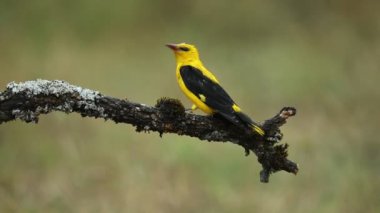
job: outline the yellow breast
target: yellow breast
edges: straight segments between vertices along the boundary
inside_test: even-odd
[[[180,69],[177,69],[176,74],[178,82],[180,88],[187,97],[200,109],[207,114],[213,114],[214,112],[214,110],[209,107],[201,100],[194,94],[189,90],[187,88],[184,82],[181,77],[179,70]],[[197,94],[200,95],[202,94]]]

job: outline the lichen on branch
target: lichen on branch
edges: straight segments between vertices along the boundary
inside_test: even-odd
[[[112,120],[117,123],[127,123],[135,126],[137,132],[157,132],[161,135],[165,133],[172,133],[189,136],[212,142],[231,142],[243,147],[247,155],[251,152],[255,153],[263,168],[259,175],[262,182],[268,182],[270,174],[282,170],[295,174],[299,171],[297,164],[287,159],[288,144],[279,144],[283,136],[279,128],[285,123],[288,118],[296,114],[296,109],[292,107],[284,107],[278,114],[262,123],[262,127],[267,134],[263,137],[254,133],[250,134],[226,121],[221,116],[202,116],[186,112],[181,102],[175,99],[165,98],[159,99],[155,107],[102,95],[100,92],[72,85],[64,81],[58,80],[51,81],[37,79],[39,80],[18,83],[12,82],[7,85],[6,90],[0,93],[0,124],[14,120],[19,119],[28,123],[33,122],[37,123],[40,114],[47,114],[53,111],[61,111],[67,113],[79,113],[84,117],[102,118],[106,120]]]

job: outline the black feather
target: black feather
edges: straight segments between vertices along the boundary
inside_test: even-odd
[[[194,67],[187,65],[189,66],[182,66],[180,69],[180,74],[187,88],[200,99],[200,95],[204,95],[206,97],[205,104],[207,105],[221,115],[230,122],[234,124],[243,128],[251,127],[254,122],[246,115],[240,112],[235,112],[232,107],[235,103],[229,95],[221,86],[204,75],[201,71]]]

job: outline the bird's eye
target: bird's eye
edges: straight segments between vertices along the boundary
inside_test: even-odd
[[[185,47],[180,47],[179,49],[183,51],[189,51],[189,48]]]

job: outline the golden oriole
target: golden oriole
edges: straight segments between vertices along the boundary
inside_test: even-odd
[[[265,133],[259,125],[242,112],[240,108],[232,99],[228,94],[221,86],[215,76],[208,70],[204,67],[199,57],[198,51],[194,45],[183,43],[178,44],[167,44],[166,46],[173,50],[175,55],[177,65],[176,68],[176,75],[180,88],[184,93],[193,103],[192,110],[199,108],[200,109],[207,114],[212,114],[217,113],[235,125],[245,128],[248,128],[263,136]]]

